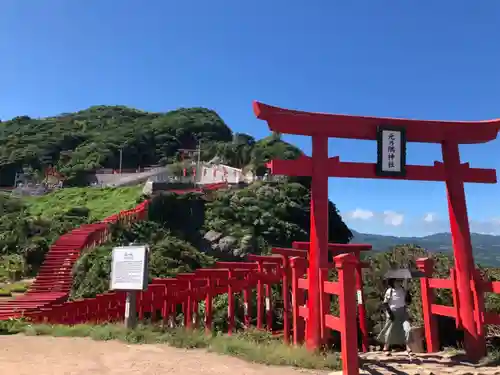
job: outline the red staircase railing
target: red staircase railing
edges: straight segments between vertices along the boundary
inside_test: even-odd
[[[132,209],[123,211],[118,214],[110,216],[99,223],[83,225],[59,237],[49,250],[34,282],[30,287],[27,293],[12,300],[0,303],[0,320],[18,317],[29,311],[46,308],[53,304],[60,303],[67,299],[72,285],[72,267],[83,251],[99,245],[109,240],[110,233],[109,224],[119,222],[129,224],[147,218],[148,201],[144,201]]]

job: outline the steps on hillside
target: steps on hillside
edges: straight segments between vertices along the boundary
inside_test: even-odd
[[[65,301],[67,298],[73,282],[72,273],[73,266],[80,256],[83,248],[90,243],[95,240],[94,234],[98,230],[108,227],[109,223],[117,221],[120,214],[115,214],[103,220],[99,223],[81,225],[80,227],[60,236],[53,244],[46,255],[45,259],[39,270],[37,277],[30,287],[27,293],[12,300],[4,301],[0,302],[0,320],[21,316],[21,311],[35,310]],[[147,208],[147,203],[143,202],[136,207]]]
[[[33,286],[30,290],[30,292],[44,292],[57,291],[59,292],[64,291],[68,291],[70,290],[72,285],[72,281],[67,281],[65,282],[64,282],[41,283]]]

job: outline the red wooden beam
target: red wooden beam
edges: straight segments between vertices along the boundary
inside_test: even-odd
[[[255,263],[243,262],[215,262],[215,267],[221,269],[219,268],[234,269],[257,269],[258,267],[259,266]]]
[[[383,118],[347,115],[315,113],[309,112],[290,110],[272,106],[257,102],[253,102],[254,112],[258,118],[267,121],[270,130],[286,134],[304,135],[308,136],[319,135],[338,138],[369,140],[377,140],[377,127],[382,126],[396,126],[405,128],[407,141],[411,142],[440,143],[444,141],[452,141],[463,144],[485,143],[496,139],[500,126],[500,119],[467,122],[461,121],[449,121],[419,120],[396,118]]]
[[[191,280],[196,278],[198,276],[194,273],[180,273],[182,274],[178,274],[177,273],[176,278],[183,280],[181,279],[187,280]]]
[[[302,250],[298,249],[282,248],[272,248],[271,253],[281,255],[287,257],[297,257],[306,258],[307,256],[307,251]]]
[[[372,250],[372,245],[368,244],[346,244],[328,243],[328,250],[333,253],[346,252],[350,253],[351,252],[357,253],[363,251],[367,251]],[[309,250],[310,244],[309,242],[294,241],[292,244],[293,249],[305,250]]]
[[[152,284],[171,285],[177,285],[181,284],[183,285],[187,284],[187,280],[182,280],[175,278],[155,278],[152,280]]]
[[[443,163],[436,161],[433,166],[406,165],[406,176],[402,177],[396,177],[378,176],[376,173],[376,163],[341,162],[339,157],[328,158],[328,177],[358,178],[382,179],[405,180],[428,181],[446,181],[446,172]],[[274,160],[268,163],[271,173],[277,175],[300,176],[310,176],[312,169],[312,159],[307,156],[303,156],[295,160]],[[497,183],[496,169],[492,169],[470,168],[469,163],[463,163],[461,166],[461,172],[464,182],[477,183]]]
[[[267,263],[270,265],[277,265],[275,264],[281,265],[283,261],[284,260],[280,257],[274,256],[266,256],[250,254],[246,257],[248,261],[256,262],[260,262]]]
[[[204,277],[219,276],[227,275],[228,274],[228,270],[226,269],[203,269],[203,268],[195,271],[195,273],[199,275]]]

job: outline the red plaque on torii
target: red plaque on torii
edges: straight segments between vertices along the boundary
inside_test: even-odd
[[[497,183],[496,170],[472,168],[467,164],[460,161],[459,144],[485,143],[496,139],[500,126],[500,120],[468,122],[452,121],[434,121],[370,117],[315,113],[283,109],[254,101],[254,112],[258,118],[267,121],[270,130],[285,134],[312,136],[312,157],[302,156],[295,160],[273,160],[268,165],[272,174],[294,176],[311,176],[311,222],[308,278],[310,286],[308,304],[307,347],[318,348],[322,342],[321,317],[320,269],[326,268],[328,256],[328,177],[391,179],[429,181],[442,181],[446,183],[452,240],[457,271],[460,306],[460,316],[465,332],[466,349],[472,356],[478,349],[478,335],[473,315],[473,302],[471,290],[472,273],[474,265],[465,197],[464,183]],[[379,141],[377,163],[342,162],[338,156],[330,158],[328,154],[328,137]],[[435,161],[433,166],[406,165],[404,146],[407,142],[439,143],[442,148],[443,161]],[[399,136],[399,144],[391,143],[395,134]],[[400,145],[401,149],[396,151],[389,149]],[[396,158],[398,163],[392,162]]]

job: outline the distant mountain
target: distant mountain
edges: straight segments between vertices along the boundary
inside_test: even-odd
[[[354,237],[351,243],[367,243],[372,244],[374,251],[385,251],[397,245],[406,244],[412,244],[420,246],[431,252],[452,252],[451,233],[439,233],[421,237],[405,237],[387,236],[381,235],[360,233],[352,230]],[[500,236],[472,233],[472,240],[475,262],[487,266],[500,267]]]

